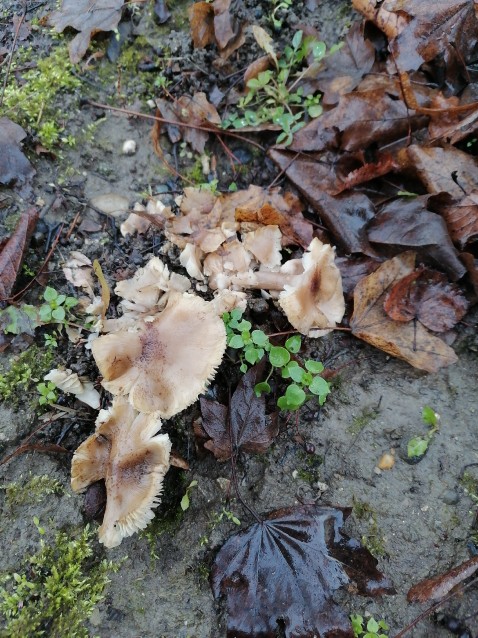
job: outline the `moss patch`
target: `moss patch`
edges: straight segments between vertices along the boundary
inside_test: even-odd
[[[26,480],[16,481],[0,487],[5,493],[6,504],[12,508],[17,506],[34,504],[40,502],[50,495],[56,495],[60,496],[65,493],[65,489],[61,482],[54,478],[47,475],[42,475],[32,476],[30,473],[30,478]]]
[[[54,358],[54,352],[49,348],[45,348],[41,349],[34,345],[32,346],[15,358],[10,359],[10,365],[9,369],[0,370],[0,399],[8,400],[10,406],[16,408],[25,402],[25,393],[32,391],[36,383],[42,380],[44,376],[51,369]]]

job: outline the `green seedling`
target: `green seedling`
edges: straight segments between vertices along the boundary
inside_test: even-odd
[[[55,391],[56,386],[53,382],[49,381],[46,383],[42,382],[37,385],[38,393],[39,391],[40,396],[38,400],[39,405],[48,405],[52,404],[56,402],[58,397]]]
[[[280,1],[276,0],[272,0],[274,5],[276,5],[270,16],[271,21],[274,27],[274,29],[279,30],[282,28],[283,23],[283,19],[278,16],[282,12],[287,12],[290,8],[292,6],[293,0],[284,0]]]
[[[78,300],[76,298],[67,296],[63,294],[59,294],[54,288],[47,286],[44,291],[43,296],[45,302],[40,307],[40,319],[45,323],[67,323],[67,317],[72,308],[78,304]]]
[[[248,94],[238,102],[239,111],[232,114],[223,121],[223,126],[239,129],[248,126],[257,126],[267,123],[277,126],[281,131],[276,141],[287,146],[292,142],[293,134],[306,124],[306,120],[320,116],[323,111],[318,93],[305,95],[299,83],[310,67],[303,69],[308,57],[312,57],[315,65],[319,64],[326,54],[326,45],[310,36],[304,36],[303,31],[297,31],[294,36],[290,45],[286,46],[281,55],[276,55],[271,47],[267,49],[274,61],[276,67],[261,72],[247,82]],[[288,5],[285,1],[276,7],[274,14],[281,8]]]
[[[360,615],[356,614],[352,614],[350,617],[352,624],[352,628],[354,632],[354,638],[388,638],[388,634],[382,633],[382,629],[387,632],[389,628],[387,624],[384,620],[377,621],[372,617],[366,620]]]
[[[422,419],[425,425],[429,426],[428,432],[424,435],[416,436],[409,440],[407,447],[407,454],[409,459],[418,458],[424,455],[439,428],[440,415],[428,406],[424,406],[422,413]]]
[[[190,496],[192,489],[198,485],[198,481],[194,480],[190,482],[190,483],[187,487],[184,495],[181,500],[180,505],[181,508],[183,512],[187,510],[189,508],[190,504]]]
[[[246,373],[249,365],[253,366],[260,361],[267,355],[271,369],[266,379],[255,386],[256,395],[260,396],[271,391],[269,380],[274,372],[280,373],[282,379],[291,380],[284,393],[276,403],[281,410],[290,411],[296,411],[309,399],[316,398],[321,406],[330,392],[330,387],[326,380],[320,376],[324,369],[323,363],[309,359],[305,361],[303,366],[299,364],[297,360],[291,356],[299,353],[302,345],[302,338],[298,335],[291,336],[285,343],[285,347],[272,345],[267,335],[261,330],[251,330],[252,324],[242,318],[242,310],[236,309],[222,315],[226,328],[228,346],[240,352],[240,371]]]

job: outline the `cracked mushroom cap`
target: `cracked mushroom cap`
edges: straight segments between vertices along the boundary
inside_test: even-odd
[[[71,485],[73,490],[77,492],[85,490],[90,484],[105,478],[107,494],[107,502],[103,522],[99,529],[99,540],[108,548],[116,547],[126,537],[145,527],[154,516],[152,509],[158,505],[164,476],[168,470],[171,444],[167,434],[155,434],[162,428],[159,414],[138,414],[125,398],[115,398],[111,409],[99,411],[95,433],[80,445],[73,456]]]
[[[158,411],[161,417],[168,418],[190,406],[204,390],[221,362],[226,346],[226,335],[223,320],[217,316],[213,305],[196,296],[188,294],[177,295],[169,299],[166,309],[151,321],[141,321],[135,331],[120,331],[97,338],[92,344],[93,355],[103,377],[102,385],[114,395],[129,395],[129,401],[138,411],[149,413]]]
[[[312,337],[318,337],[328,333],[332,327],[342,320],[345,310],[345,305],[340,272],[334,261],[335,257],[335,250],[331,245],[325,244],[315,237],[302,257],[304,273],[295,277],[293,283],[284,285],[284,291],[280,293],[279,302],[292,326],[303,334]],[[320,330],[311,330],[315,327]]]

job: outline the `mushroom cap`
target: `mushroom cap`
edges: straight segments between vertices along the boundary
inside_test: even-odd
[[[284,291],[280,294],[279,303],[286,314],[291,325],[303,334],[313,337],[322,336],[330,331],[331,327],[342,320],[345,310],[345,304],[340,271],[334,263],[335,252],[333,247],[314,238],[303,257],[304,274],[295,276],[293,283],[284,286]],[[310,330],[317,326],[320,330]]]
[[[272,270],[280,267],[282,259],[281,252],[281,246],[282,234],[278,226],[274,225],[260,227],[255,231],[246,233],[243,238],[244,247],[253,254],[257,261]]]
[[[158,414],[138,414],[129,404],[125,398],[115,398],[111,409],[99,411],[96,432],[80,445],[74,455],[72,463],[72,488],[76,491],[81,491],[96,480],[105,479],[107,494],[107,503],[103,522],[99,530],[99,540],[109,548],[119,545],[124,537],[130,536],[138,530],[143,529],[154,516],[152,509],[158,504],[164,476],[169,468],[169,460],[171,445],[167,434],[154,435],[161,427],[161,422]]]
[[[78,374],[69,369],[62,370],[58,369],[52,369],[44,378],[49,381],[51,381],[60,389],[66,392],[74,394],[81,401],[94,409],[100,408],[100,396],[98,392],[94,387],[92,382],[87,380],[86,381],[79,378]]]
[[[92,352],[103,378],[102,385],[114,395],[129,395],[129,401],[138,411],[149,413],[158,411],[161,417],[168,418],[181,411],[194,402],[213,376],[222,359],[226,346],[226,334],[223,321],[217,316],[213,305],[196,296],[188,294],[178,295],[170,298],[165,309],[154,320],[141,322],[136,331],[120,331],[101,336],[92,343]]]

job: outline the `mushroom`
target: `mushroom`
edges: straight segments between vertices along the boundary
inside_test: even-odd
[[[189,276],[194,278],[200,281],[204,281],[205,278],[202,272],[201,261],[204,256],[202,250],[193,244],[187,244],[180,255],[179,259],[181,264],[186,270]]]
[[[98,392],[94,387],[92,381],[82,381],[78,375],[69,369],[62,370],[58,369],[53,369],[44,377],[45,380],[53,382],[58,388],[66,392],[76,395],[77,399],[88,405],[94,409],[100,408],[100,396]]]
[[[253,254],[257,261],[272,270],[279,268],[281,264],[281,247],[282,233],[277,225],[263,226],[252,232],[245,233],[243,237],[243,244],[245,248]]]
[[[130,402],[137,410],[147,413],[158,411],[161,417],[168,418],[184,409],[194,402],[213,376],[222,359],[226,345],[226,334],[223,322],[216,314],[213,305],[196,296],[184,293],[171,296],[166,307],[159,315],[147,321],[139,321],[136,329],[124,330],[98,337],[91,345],[93,355],[103,377],[102,385],[114,395],[129,395]]]
[[[158,414],[138,414],[129,404],[126,398],[114,398],[113,404],[109,410],[101,410],[96,423],[96,431],[78,447],[73,456],[71,485],[73,490],[77,492],[83,491],[91,484],[101,479],[105,479],[107,494],[107,503],[103,522],[99,529],[99,539],[106,547],[111,548],[118,546],[124,538],[145,527],[154,516],[152,509],[158,505],[164,476],[168,470],[171,444],[167,434],[155,434],[161,429],[161,422]]]
[[[249,267],[251,260],[251,255],[245,248],[243,244],[236,239],[225,242],[216,252],[208,254],[204,262],[203,271],[209,278],[208,284],[212,290],[223,289],[229,287],[231,278],[234,274],[246,271]]]
[[[303,334],[313,337],[318,337],[327,334],[336,324],[342,320],[345,310],[345,305],[340,272],[334,261],[335,255],[334,249],[331,245],[322,243],[318,238],[314,238],[302,258],[304,273],[295,277],[293,282],[286,284],[279,297],[279,303],[293,327]],[[312,330],[313,326],[320,330]]]

